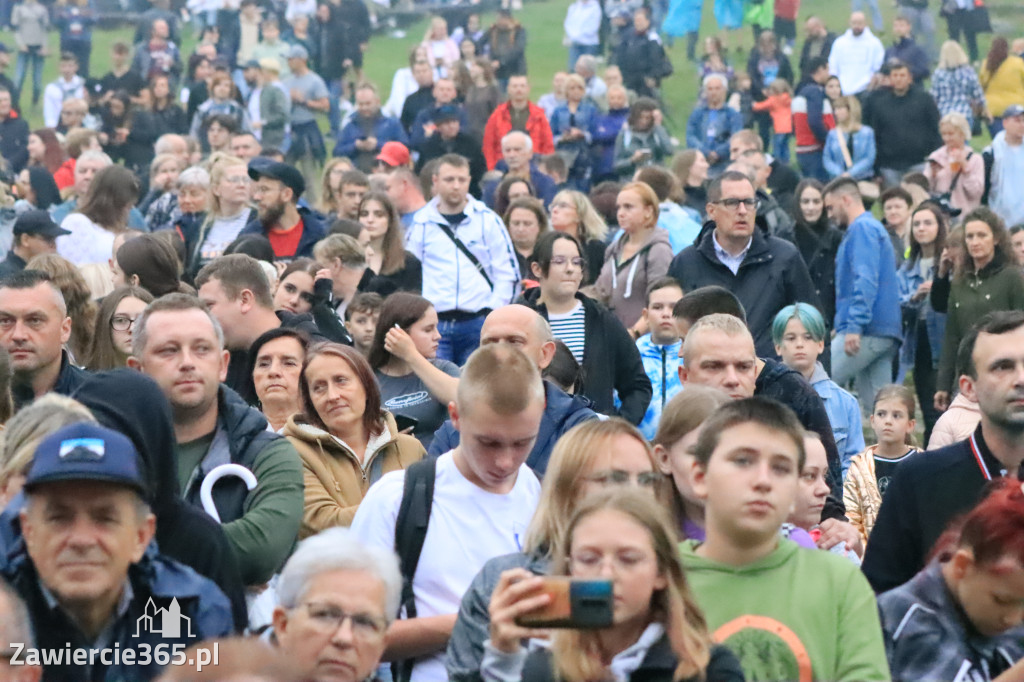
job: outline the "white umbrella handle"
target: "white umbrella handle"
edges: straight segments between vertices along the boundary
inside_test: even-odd
[[[216,482],[225,477],[232,476],[242,478],[249,491],[257,486],[257,479],[250,469],[238,464],[230,463],[217,466],[206,475],[201,483],[200,498],[205,512],[220,524],[221,520],[212,497],[212,489]]]

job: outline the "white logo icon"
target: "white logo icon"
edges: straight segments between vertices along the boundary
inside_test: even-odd
[[[134,637],[138,637],[144,633],[158,634],[170,639],[179,638],[183,636],[194,637],[191,628],[191,619],[181,614],[181,608],[175,597],[167,608],[157,608],[151,596],[146,605],[144,614],[138,618],[136,630]]]

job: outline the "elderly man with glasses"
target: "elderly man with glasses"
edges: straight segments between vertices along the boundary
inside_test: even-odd
[[[707,222],[696,243],[683,250],[673,259],[668,274],[678,280],[686,292],[709,285],[718,285],[732,292],[740,301],[746,311],[749,330],[754,335],[757,357],[778,359],[771,338],[771,325],[776,313],[788,304],[803,302],[818,306],[819,301],[807,269],[797,249],[792,243],[769,234],[759,215],[759,201],[749,175],[728,169],[708,187]]]
[[[363,545],[348,528],[332,528],[303,541],[284,567],[277,586],[279,604],[274,611],[272,637],[287,659],[306,667],[306,677],[322,682],[361,682],[372,679],[385,648],[387,627],[397,615],[402,583],[397,557],[389,550]]]

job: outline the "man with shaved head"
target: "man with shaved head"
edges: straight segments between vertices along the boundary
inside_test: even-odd
[[[542,372],[550,365],[555,354],[555,342],[548,322],[539,314],[526,306],[513,304],[495,310],[486,317],[481,332],[481,346],[503,343],[516,347],[524,353]],[[540,475],[544,474],[552,448],[561,435],[577,424],[598,417],[583,399],[566,393],[546,378],[544,384],[546,402],[536,443],[527,459],[526,464]],[[436,433],[427,454],[438,456],[457,446],[459,442],[459,433],[448,419]]]
[[[881,41],[867,28],[865,15],[861,12],[852,12],[850,19],[850,28],[841,36],[835,40],[828,57],[830,73],[838,78],[844,95],[856,95],[866,90],[873,77],[880,69],[884,60],[885,49]],[[876,25],[881,23],[880,18]]]
[[[0,280],[0,342],[9,354],[14,376],[12,391],[15,403],[19,407],[50,391],[70,395],[85,378],[85,372],[71,365],[67,353],[62,347],[70,337],[72,325],[62,293],[50,280],[49,275],[37,270],[24,270]]]

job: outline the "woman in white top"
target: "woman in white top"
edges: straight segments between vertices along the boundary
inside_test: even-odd
[[[428,54],[427,61],[434,67],[435,79],[452,76],[451,69],[461,56],[458,45],[449,37],[447,21],[443,17],[433,16],[422,45],[427,48]]]
[[[246,163],[241,159],[227,155],[213,155],[210,167],[210,183],[209,210],[195,245],[195,252],[192,259],[192,268],[196,271],[211,260],[222,255],[227,246],[233,242],[253,216],[249,201],[250,180]]]
[[[77,209],[62,221],[61,226],[72,233],[57,238],[57,250],[60,255],[75,265],[106,264],[111,254],[115,236],[127,229],[129,213],[139,198],[140,186],[136,175],[122,166],[112,165],[99,171],[93,179],[86,194],[80,199]]]

